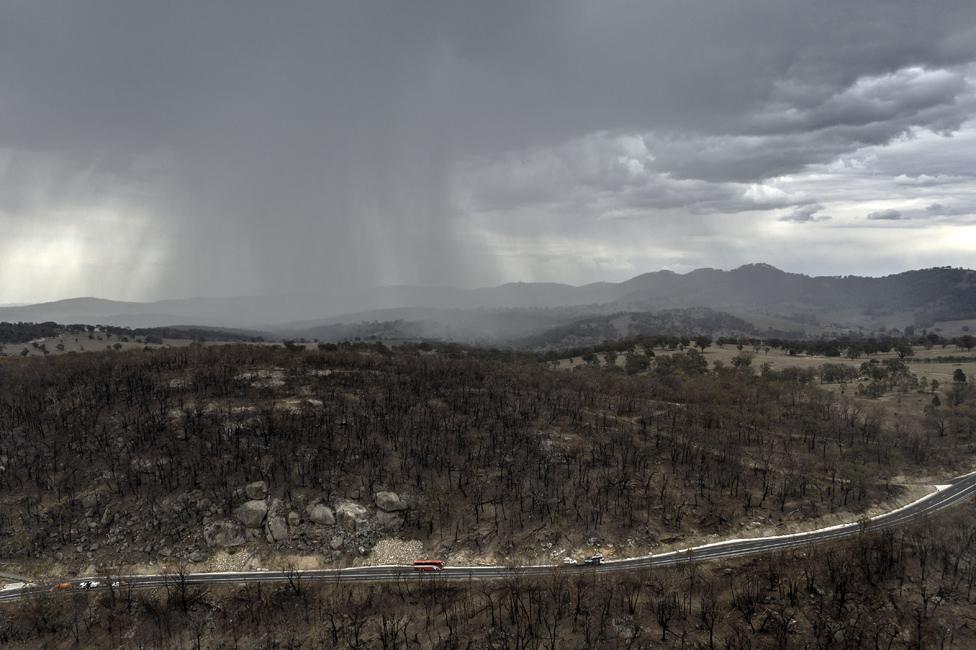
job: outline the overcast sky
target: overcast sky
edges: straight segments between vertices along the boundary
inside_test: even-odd
[[[412,2],[323,2],[0,0],[0,304],[83,295],[135,299],[365,287],[382,284],[489,285],[518,279],[576,283],[621,279],[656,269],[728,268],[757,261],[812,274],[881,274],[935,265],[976,266],[976,2],[723,0]]]

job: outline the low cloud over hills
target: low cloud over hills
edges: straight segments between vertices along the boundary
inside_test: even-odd
[[[137,327],[188,325],[249,328],[298,337],[329,339],[365,336],[384,338],[433,338],[482,341],[515,341],[586,319],[598,319],[623,313],[635,314],[704,308],[727,313],[729,319],[706,318],[720,330],[763,330],[826,326],[897,326],[976,318],[976,272],[967,269],[933,268],[880,277],[815,277],[785,272],[765,264],[751,264],[731,270],[699,269],[686,274],[662,271],[643,274],[621,283],[604,282],[578,286],[549,283],[514,283],[472,290],[429,287],[388,287],[344,295],[312,294],[188,299],[141,303],[82,298],[32,305],[0,308],[0,320],[118,325]],[[675,318],[673,312],[667,321],[694,324],[694,316]],[[648,327],[659,321],[637,318]]]

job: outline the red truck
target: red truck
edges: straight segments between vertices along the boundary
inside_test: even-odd
[[[412,564],[413,570],[419,572],[442,571],[444,568],[444,562],[440,560],[415,560]]]

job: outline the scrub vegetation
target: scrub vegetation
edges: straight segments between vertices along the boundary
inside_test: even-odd
[[[657,356],[635,374],[606,364],[565,372],[523,356],[426,345],[387,348],[379,344],[287,346],[224,345],[4,360],[0,367],[0,554],[8,563],[44,571],[205,559],[218,549],[243,547],[270,559],[283,552],[319,553],[334,561],[349,561],[367,552],[384,531],[423,541],[430,553],[464,553],[494,561],[559,561],[559,554],[600,550],[617,557],[763,528],[788,528],[828,516],[854,519],[869,508],[907,497],[911,476],[942,476],[967,469],[974,443],[974,392],[969,382],[956,382],[930,397],[941,402],[917,414],[919,427],[890,427],[866,399],[823,391],[813,372],[738,364],[709,364],[698,348]]]

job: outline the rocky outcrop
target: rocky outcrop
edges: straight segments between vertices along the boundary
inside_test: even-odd
[[[400,512],[391,512],[379,511],[376,516],[376,523],[381,528],[393,531],[399,530],[404,525],[404,515]]]
[[[283,541],[287,539],[289,535],[289,529],[287,519],[287,513],[283,503],[278,499],[274,499],[269,507],[265,525],[267,542],[272,543],[278,541]]]
[[[238,522],[227,519],[210,522],[204,526],[204,539],[209,547],[225,548],[239,546],[245,543],[244,527]]]
[[[268,543],[287,540],[289,536],[289,529],[287,521],[285,517],[280,515],[270,515],[267,520],[266,529]]]
[[[374,498],[377,508],[385,512],[400,512],[406,510],[407,506],[401,499],[397,493],[388,491],[382,491],[375,493]]]
[[[245,488],[245,492],[249,500],[258,500],[265,499],[268,493],[266,481],[257,481],[248,484]]]
[[[262,500],[249,500],[234,510],[234,514],[237,519],[248,528],[260,528],[263,524],[268,511],[268,507],[266,501]]]
[[[368,512],[365,507],[358,503],[351,501],[342,501],[337,505],[336,512],[336,516],[339,523],[343,528],[349,531],[355,531],[364,529],[368,522]]]
[[[321,503],[309,505],[306,511],[309,520],[318,525],[333,526],[336,522],[335,516],[331,508]]]

